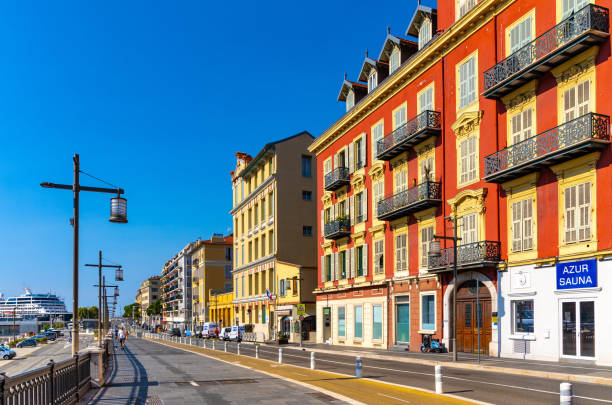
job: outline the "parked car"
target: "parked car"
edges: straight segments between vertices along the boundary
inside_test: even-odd
[[[213,338],[217,337],[218,326],[216,322],[205,322],[202,328],[202,330],[201,334],[203,338]]]
[[[245,330],[244,326],[232,326],[229,335],[229,340],[232,341],[241,342]]]
[[[230,335],[232,328],[230,327],[224,327],[220,330],[218,338],[225,341],[230,340]]]
[[[23,340],[17,343],[16,346],[17,348],[21,348],[29,346],[35,347],[37,344],[35,339],[31,337]]]
[[[16,357],[16,352],[7,347],[8,346],[1,345],[0,348],[0,357],[4,359],[4,360],[8,360],[13,358]]]
[[[55,332],[48,331],[44,333],[43,336],[47,338],[47,340],[54,341],[57,339],[57,336]]]
[[[55,332],[58,337],[60,336],[64,336],[64,333],[60,330],[52,328],[50,329],[48,329],[48,331]]]
[[[172,336],[178,336],[178,337],[182,336],[181,330],[178,328],[173,328],[169,331],[169,335]]]

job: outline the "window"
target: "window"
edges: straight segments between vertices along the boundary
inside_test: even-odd
[[[383,321],[382,310],[382,305],[375,305],[371,308],[373,308],[373,334],[372,338],[376,340],[382,340]]]
[[[431,20],[427,19],[426,19],[421,26],[419,30],[418,37],[418,46],[420,50],[422,48],[431,40],[432,36],[432,25]]]
[[[269,234],[269,254],[273,254],[274,252],[274,236],[272,230]]]
[[[242,279],[241,287],[242,297],[246,296],[245,295],[245,278],[243,274]]]
[[[346,273],[346,251],[343,251],[339,253],[339,257],[340,275],[340,279],[346,279],[347,274]]]
[[[267,246],[266,245],[266,235],[264,234],[262,234],[261,239],[261,255],[264,256],[265,256],[266,253],[265,252]]]
[[[357,277],[361,277],[364,273],[363,252],[364,246],[360,246],[356,248],[357,261],[356,259],[356,271]]]
[[[591,198],[590,194],[591,186],[591,181],[568,187],[564,190],[565,198],[565,243],[569,244],[581,241],[586,241],[591,239]]]
[[[312,192],[310,191],[302,191],[302,199],[306,201],[311,201],[312,199]]]
[[[475,57],[472,57],[459,67],[459,108],[460,110],[468,106],[476,101],[477,94],[476,83],[476,61]]]
[[[376,88],[377,84],[377,74],[376,70],[372,69],[372,71],[370,74],[368,78],[368,93],[372,91]]]
[[[529,108],[512,116],[511,120],[511,124],[512,144],[516,144],[522,141],[531,137],[533,128],[532,115],[533,109]]]
[[[395,71],[399,68],[400,64],[400,52],[398,48],[394,47],[393,51],[391,53],[389,61],[389,74],[393,73]]]
[[[478,240],[477,221],[478,223],[477,212],[472,214],[468,214],[461,217],[461,221],[459,223],[461,227],[460,233],[462,238],[460,242],[461,245],[477,242]]]
[[[345,307],[338,307],[338,336],[341,337],[345,337],[346,335],[345,320]]]
[[[406,243],[407,237],[406,233],[401,235],[397,235],[395,239],[395,245],[396,250],[395,255],[396,255],[395,266],[395,271],[403,271],[407,270],[407,254]]]
[[[476,148],[477,136],[472,136],[465,139],[460,142],[460,164],[461,168],[460,175],[460,185],[477,179],[477,161]]]
[[[253,210],[253,224],[256,226],[258,226],[259,220],[259,208],[258,204],[255,204]]]
[[[398,194],[407,189],[407,171],[405,170],[398,170],[395,174],[395,194]]]
[[[286,280],[284,279],[280,279],[279,282],[279,296],[284,297],[286,294]]]
[[[374,188],[374,212],[377,217],[378,214],[378,202],[384,199],[384,183],[381,181],[374,183],[373,190]]]
[[[379,141],[383,139],[383,122],[380,122],[380,123],[374,126],[372,130],[372,143],[373,145],[372,150],[373,156],[372,160],[374,160],[376,156],[379,152],[378,145],[379,145]]]
[[[349,91],[346,98],[346,109],[347,113],[350,109],[352,109],[355,103],[354,97],[354,93],[351,91]]]
[[[397,129],[406,123],[406,108],[407,107],[403,106],[402,107],[395,110],[393,114],[394,120],[394,130]]]
[[[513,333],[534,333],[534,300],[517,300],[512,302]]]
[[[272,193],[270,193],[268,199],[268,213],[269,217],[272,217],[274,212],[274,194]]]
[[[326,257],[325,255],[325,277],[324,281],[330,281],[332,280],[331,267],[331,263],[332,259],[331,255],[327,255]]]
[[[569,89],[564,92],[564,122],[568,122],[590,112],[590,108],[589,103],[590,95],[589,80],[587,80]]]
[[[374,241],[374,274],[380,274],[384,273],[384,239]]]
[[[431,331],[435,330],[435,295],[431,294],[421,295],[421,330]]]
[[[509,34],[510,40],[510,54],[514,53],[521,49],[525,45],[532,41],[532,17],[530,16],[517,24],[511,29]]]
[[[242,245],[241,250],[242,250],[241,255],[241,262],[243,266],[245,262],[245,247],[246,246]]]
[[[360,193],[355,195],[355,203],[356,223],[360,223],[364,221],[363,215],[364,211],[363,207],[364,199],[363,200],[364,194]]]
[[[303,236],[311,237],[312,235],[312,226],[303,226]]]
[[[476,4],[476,0],[458,0],[459,18],[460,18],[467,14],[471,8],[473,8]]]
[[[237,296],[238,293],[238,289],[239,285],[238,278],[236,278],[235,281],[235,290]]]
[[[421,267],[428,267],[428,255],[429,245],[432,240],[433,242],[434,230],[434,226],[426,226],[421,229]]]
[[[225,268],[225,278],[227,279],[231,279],[232,275],[231,277],[232,266],[230,265],[226,265]]]
[[[333,160],[329,159],[324,162],[324,176],[332,171],[332,161]]]
[[[309,156],[302,156],[302,176],[305,177],[311,177],[312,175],[312,158]]]
[[[359,169],[365,166],[365,161],[364,163],[363,158],[365,158],[365,155],[363,150],[364,144],[363,146],[364,138],[363,137],[355,141],[354,155],[354,159],[356,163],[355,165],[355,169]]]
[[[363,307],[360,305],[354,307],[354,337],[360,340],[363,336]]]
[[[428,181],[434,181],[435,176],[434,169],[434,157],[430,155],[430,157],[422,159],[419,165],[420,173],[420,183]]]
[[[517,252],[529,250],[533,249],[533,232],[532,199],[529,198],[512,203],[512,251]]]
[[[419,106],[420,110],[419,113],[422,113],[429,110],[429,111],[433,111],[434,110],[433,99],[433,86],[431,86],[419,94]]]
[[[588,0],[563,0],[562,2],[562,6],[563,18],[567,17],[573,13],[578,11],[591,2]]]

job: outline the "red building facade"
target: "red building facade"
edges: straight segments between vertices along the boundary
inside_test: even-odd
[[[563,357],[563,340],[572,339],[563,321],[549,325],[539,320],[549,309],[534,310],[535,296],[563,296],[563,288],[549,285],[544,267],[554,272],[563,262],[605,258],[610,247],[609,217],[597,211],[609,196],[609,107],[603,96],[609,51],[607,2],[567,1],[439,0],[437,10],[418,5],[403,39],[388,33],[377,60],[366,56],[358,82],[344,80],[338,100],[347,102],[347,112],[309,147],[317,154],[318,200],[321,223],[319,238],[318,340],[337,344],[377,347],[403,346],[418,351],[423,335],[431,335],[450,345],[455,321],[458,351],[518,355],[514,341],[520,339],[524,356],[528,341],[558,339],[557,352],[547,357]],[[452,274],[455,257],[452,240],[441,239],[441,253],[429,255],[430,241],[455,234],[459,238],[456,257],[457,277]],[[561,297],[552,309],[561,319],[572,310]],[[528,287],[516,289],[511,280],[529,278]],[[607,297],[595,298],[593,319]],[[599,265],[599,283],[603,293],[602,261]],[[575,295],[590,289],[585,285],[572,290]],[[457,317],[453,317],[453,298],[455,292]],[[576,341],[588,339],[576,331]],[[580,325],[592,329],[590,320]],[[509,286],[498,285],[504,278]]]

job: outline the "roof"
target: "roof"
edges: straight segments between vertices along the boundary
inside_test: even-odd
[[[415,48],[419,45],[416,42],[403,38],[395,36],[389,33],[386,37],[382,48],[378,58],[380,62],[388,63],[392,51],[394,46],[411,46]]]
[[[276,145],[285,142],[303,135],[306,135],[310,137],[314,140],[316,138],[307,131],[303,131],[294,135],[272,142],[266,144],[260,151],[241,171],[237,176],[243,178],[257,163],[266,153]]]
[[[378,69],[379,65],[387,65],[387,63],[385,62],[381,62],[371,58],[367,57],[366,57],[362,66],[362,68],[359,75],[359,81],[362,81],[367,82],[371,67],[372,68]]]
[[[346,101],[346,98],[349,90],[358,87],[362,88],[367,90],[367,85],[362,83],[350,81],[345,79],[343,82],[340,92],[338,96],[338,101]]]
[[[437,9],[436,9],[419,4],[416,9],[411,20],[407,29],[406,34],[411,36],[418,37],[418,32],[421,25],[423,21],[426,17],[433,18],[437,17]]]

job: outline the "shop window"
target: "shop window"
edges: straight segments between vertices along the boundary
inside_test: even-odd
[[[513,333],[534,333],[534,300],[517,300],[512,302],[513,331]]]
[[[363,336],[363,307],[361,306],[355,306],[354,309],[355,313],[354,328],[354,337],[360,340]]]
[[[338,322],[337,320],[338,326],[338,336],[344,338],[346,335],[346,327],[345,320],[346,322],[345,315],[345,307],[338,307]]]
[[[421,330],[431,331],[435,329],[435,295],[433,294],[421,295]]]
[[[373,339],[378,340],[382,340],[383,322],[383,310],[382,305],[373,305]]]

